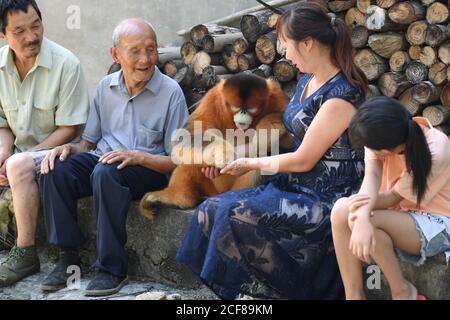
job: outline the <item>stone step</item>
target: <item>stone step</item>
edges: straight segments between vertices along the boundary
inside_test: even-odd
[[[186,267],[176,261],[175,257],[180,244],[192,218],[193,211],[185,211],[167,208],[162,208],[153,222],[140,215],[138,202],[133,202],[128,216],[127,227],[128,238],[127,247],[129,254],[129,275],[141,279],[145,279],[182,288],[198,288],[201,284],[197,277]],[[87,198],[79,201],[78,208],[78,215],[79,223],[87,240],[80,252],[84,266],[90,266],[95,262],[96,254],[96,222],[95,215],[92,211],[92,198]],[[57,250],[47,245],[43,221],[40,219],[37,235],[39,247],[44,248],[42,255],[45,259],[56,260]]]
[[[195,289],[203,287],[197,277],[191,273],[189,269],[176,261],[175,256],[193,215],[193,211],[186,211],[169,208],[161,208],[153,222],[139,215],[139,204],[135,201],[130,209],[127,222],[128,238],[127,246],[130,258],[129,269],[129,275],[137,279],[147,280],[177,288]],[[422,267],[415,267],[405,263],[400,263],[405,277],[417,287],[420,293],[433,300],[450,299],[450,269],[446,263],[444,255],[440,255],[429,259]],[[85,266],[90,266],[95,260],[96,255],[95,244],[95,217],[92,211],[92,199],[88,198],[79,201],[79,222],[87,238],[87,242],[81,250],[82,261]],[[38,242],[41,249],[41,256],[45,262],[56,260],[56,250],[46,244],[43,219],[40,219],[38,231]],[[381,285],[379,289],[366,290],[367,296],[372,299],[390,299],[389,289],[385,278],[381,274]],[[366,281],[370,275],[365,273]]]
[[[401,261],[400,264],[404,277],[413,284],[415,285],[418,290],[419,294],[424,295],[431,300],[450,300],[450,267],[446,264],[446,259],[444,253],[428,259],[423,266],[417,267]],[[385,300],[391,299],[391,296],[388,284],[385,277],[381,273],[381,287],[378,289],[368,289],[366,285],[366,291],[367,295],[370,299]],[[368,279],[372,285],[374,277],[370,278],[376,273],[372,269],[366,273],[366,284]]]
[[[5,288],[0,288],[0,300],[133,300],[144,295],[144,299],[148,294],[154,295],[157,293],[164,293],[167,300],[172,296],[176,296],[180,300],[218,300],[217,296],[205,286],[193,289],[188,289],[170,286],[156,282],[144,281],[141,279],[135,279],[131,278],[128,284],[122,288],[118,294],[106,297],[88,297],[84,296],[84,290],[93,277],[93,274],[83,274],[78,288],[64,289],[54,293],[45,293],[40,290],[40,285],[48,273],[54,268],[54,264],[50,262],[41,263],[41,272],[27,278],[13,286]],[[0,261],[7,257],[7,251],[0,252]],[[45,260],[45,255],[41,252],[39,256]]]

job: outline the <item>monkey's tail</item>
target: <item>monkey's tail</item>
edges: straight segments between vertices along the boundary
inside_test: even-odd
[[[268,4],[261,0],[255,0],[259,3],[268,9],[272,11],[277,14],[281,14],[280,15],[284,13],[283,11],[272,6]]]

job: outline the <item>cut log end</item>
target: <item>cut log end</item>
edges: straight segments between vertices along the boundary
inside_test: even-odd
[[[186,65],[190,65],[191,64],[194,57],[198,52],[199,51],[197,47],[193,42],[189,41],[188,41],[184,43],[181,48],[181,56],[183,61]]]
[[[204,37],[209,34],[208,27],[202,24],[198,25],[197,25],[192,28],[190,34],[192,42],[197,46],[201,46]]]
[[[431,25],[427,28],[425,36],[425,43],[432,47],[436,47],[443,43],[447,38],[447,29],[445,26],[439,25]]]
[[[447,67],[444,63],[440,62],[438,62],[430,67],[428,76],[431,82],[436,85],[440,85],[444,83],[447,79]]]
[[[419,3],[415,1],[404,1],[396,4],[390,8],[388,14],[390,19],[395,22],[401,24],[410,24],[415,21],[423,19],[425,16],[425,10],[423,6]]]
[[[260,36],[265,33],[269,31],[270,29],[267,23],[272,14],[271,10],[265,10],[263,11],[257,12],[253,14],[244,15],[241,20],[240,27],[243,34],[246,40],[251,43],[255,43]]]
[[[276,34],[277,33],[273,32],[259,37],[256,43],[256,49],[255,49],[257,57],[259,61],[264,64],[270,64],[276,59],[277,55],[277,39]]]
[[[344,20],[346,25],[349,27],[360,26],[364,26],[365,24],[365,17],[364,13],[363,13],[356,8],[350,8],[346,13]]]
[[[440,61],[448,65],[450,65],[450,41],[448,41],[448,42],[440,46],[438,50],[438,56]],[[450,34],[449,35],[450,37]]]
[[[382,74],[386,72],[388,67],[387,62],[378,55],[371,50],[367,49],[361,49],[355,56],[355,63],[364,73],[370,82],[378,79]]]
[[[450,82],[448,82],[442,89],[440,97],[440,100],[443,106],[448,107],[446,108],[450,109]]]
[[[428,119],[433,126],[438,126],[448,122],[450,115],[450,110],[447,108],[441,105],[436,105],[434,106],[430,106],[424,109],[423,114],[424,117]]]
[[[238,65],[240,70],[244,71],[255,68],[257,63],[256,55],[254,54],[243,54],[238,56]]]
[[[405,107],[408,110],[414,115],[419,115],[422,110],[420,103],[415,100],[412,96],[412,88],[408,88],[400,97],[399,100]]]
[[[435,63],[437,59],[437,55],[435,50],[431,47],[429,46],[425,46],[422,50],[420,55],[419,57],[419,61],[425,65],[425,66],[430,67]]]
[[[211,58],[209,54],[203,51],[199,51],[194,57],[192,61],[192,66],[194,71],[196,75],[202,75],[204,68],[205,68],[211,64]]]
[[[292,62],[286,59],[282,59],[275,64],[273,71],[275,78],[281,82],[289,82],[293,80],[296,76],[298,72],[298,71]]]
[[[425,41],[426,32],[428,28],[428,25],[426,21],[416,21],[409,25],[409,26],[406,33],[406,38],[408,42],[412,45],[421,45],[426,42]]]
[[[389,61],[389,63],[391,71],[396,72],[400,72],[405,70],[410,61],[409,55],[406,52],[402,51],[396,51],[391,57]]]
[[[363,26],[356,26],[350,30],[351,34],[351,40],[353,49],[354,48],[362,48],[366,46],[367,44],[368,39],[369,35],[369,32],[367,28]]]
[[[440,98],[440,88],[435,86],[434,84],[429,81],[424,81],[414,86],[412,92],[412,97],[418,102],[425,105],[430,104],[439,100]]]
[[[233,44],[233,49],[235,53],[239,55],[242,54],[246,53],[249,49],[249,43],[244,38],[240,38],[240,39],[235,40]]]
[[[449,10],[448,5],[446,6],[445,4],[438,2],[433,2],[428,8],[426,14],[426,20],[431,24],[436,24],[443,23],[447,21],[449,17]]]
[[[398,33],[388,32],[390,33],[385,33],[375,34],[370,36],[368,42],[369,45],[372,50],[382,57],[388,59],[397,51],[404,49],[405,43],[403,35]]]
[[[388,73],[383,74],[380,78],[378,83],[380,91],[386,96],[391,97],[398,97],[407,89],[413,85],[407,80],[405,75],[401,73],[388,72]]]
[[[421,63],[417,61],[413,61],[408,65],[406,69],[405,74],[409,82],[413,84],[417,84],[427,79],[428,77],[428,68],[424,65]]]

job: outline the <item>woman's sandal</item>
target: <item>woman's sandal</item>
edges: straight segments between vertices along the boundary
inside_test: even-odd
[[[425,301],[423,300],[428,300],[426,296],[422,295],[419,295],[418,293],[416,300],[420,300]]]

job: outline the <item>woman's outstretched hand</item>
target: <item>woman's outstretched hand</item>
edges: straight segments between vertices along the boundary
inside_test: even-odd
[[[252,159],[246,158],[242,158],[234,161],[223,169],[222,169],[220,173],[224,175],[226,174],[234,176],[241,176],[250,171],[254,169],[251,167],[252,161]]]

